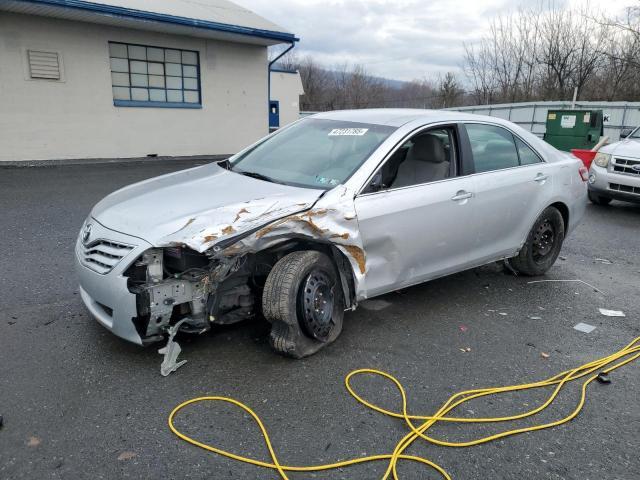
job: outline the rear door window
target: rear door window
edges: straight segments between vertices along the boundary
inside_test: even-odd
[[[519,157],[513,135],[507,130],[497,126],[481,124],[466,124],[466,128],[471,146],[474,162],[475,172],[479,173],[498,170],[515,167],[519,166]]]

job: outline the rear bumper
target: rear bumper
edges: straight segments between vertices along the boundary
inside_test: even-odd
[[[127,289],[127,279],[123,274],[128,267],[146,250],[152,246],[138,238],[128,236],[109,230],[92,220],[92,235],[112,241],[126,242],[136,246],[131,252],[121,259],[112,270],[105,274],[99,273],[86,266],[82,261],[85,248],[80,238],[76,241],[75,255],[75,266],[79,281],[81,298],[92,316],[103,326],[119,337],[139,345],[143,345],[143,340],[136,330],[133,320],[137,315],[136,296]]]
[[[590,178],[588,187],[589,191],[602,196],[614,199],[636,203],[640,203],[640,175],[636,176],[611,172],[607,169],[592,164],[589,172]]]

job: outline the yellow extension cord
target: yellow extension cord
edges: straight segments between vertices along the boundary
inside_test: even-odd
[[[233,398],[214,396],[197,397],[184,402],[174,408],[167,421],[172,432],[185,441],[206,450],[241,462],[277,471],[282,479],[288,480],[287,472],[313,472],[330,470],[368,462],[387,461],[388,466],[382,478],[386,480],[391,474],[394,480],[398,480],[397,467],[398,460],[408,460],[428,465],[437,471],[447,480],[451,478],[442,467],[424,457],[409,455],[404,453],[417,439],[421,438],[433,444],[450,447],[466,447],[485,443],[512,435],[554,427],[572,420],[582,410],[586,397],[586,387],[602,373],[608,373],[640,357],[640,336],[624,348],[616,353],[538,382],[509,386],[469,390],[453,394],[433,416],[412,415],[408,413],[406,392],[401,383],[391,375],[381,371],[369,369],[354,370],[345,377],[345,385],[350,394],[359,402],[371,409],[391,417],[404,419],[410,430],[397,444],[392,453],[368,456],[329,464],[310,466],[287,466],[280,463],[274,450],[266,429],[260,418],[251,408]],[[272,463],[242,456],[205,444],[180,432],[174,425],[174,418],[179,411],[189,405],[205,401],[213,401],[229,403],[241,408],[253,418],[259,427],[271,457]],[[582,384],[580,400],[574,411],[562,419],[547,423],[511,430],[465,442],[450,442],[430,437],[425,433],[437,422],[482,423],[502,422],[521,419],[537,414],[550,405],[559,393],[563,386],[569,382],[586,377]],[[501,393],[554,386],[555,388],[546,401],[536,408],[521,414],[506,417],[484,418],[462,418],[445,416],[463,403],[476,398]],[[364,374],[371,374],[383,377],[391,381],[396,387],[402,397],[402,412],[393,412],[377,406],[364,399],[355,392],[351,385],[351,378]],[[414,421],[422,422],[418,426]]]

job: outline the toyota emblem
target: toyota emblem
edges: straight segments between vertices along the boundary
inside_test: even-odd
[[[92,225],[89,223],[84,227],[82,237],[83,243],[87,243],[91,235],[91,233]]]
[[[639,172],[640,172],[640,164],[636,164],[631,167],[634,171]]]

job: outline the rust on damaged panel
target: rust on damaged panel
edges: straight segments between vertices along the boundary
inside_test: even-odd
[[[361,274],[364,274],[366,272],[366,268],[365,253],[363,249],[357,246],[353,245],[337,245],[340,247],[346,249],[350,256],[354,258],[358,265]]]
[[[236,215],[236,216],[233,223],[235,223],[240,219],[242,215],[249,212],[246,208],[242,208]]]

